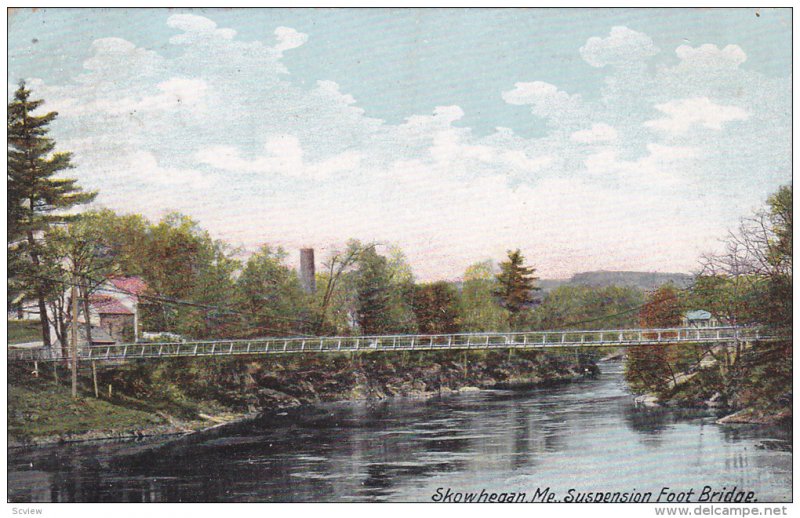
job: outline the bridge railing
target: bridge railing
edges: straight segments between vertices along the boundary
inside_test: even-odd
[[[563,330],[498,333],[459,333],[455,334],[316,337],[294,337],[180,342],[111,344],[82,347],[79,352],[80,360],[110,361],[141,358],[223,356],[317,352],[388,351],[413,351],[459,349],[499,349],[514,348],[537,349],[565,347],[586,347],[643,346],[664,344],[728,342],[739,339],[760,339],[759,328],[727,327],[707,328],[625,329],[589,330]],[[68,359],[59,347],[48,349],[10,349],[8,358],[12,360],[60,361]]]

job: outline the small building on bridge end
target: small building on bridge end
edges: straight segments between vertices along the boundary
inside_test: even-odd
[[[701,328],[716,327],[720,325],[720,321],[709,312],[704,310],[693,310],[685,313],[682,318],[682,326],[684,327]]]

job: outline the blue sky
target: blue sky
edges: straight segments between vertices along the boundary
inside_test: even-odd
[[[46,9],[14,13],[9,22],[9,89],[22,77],[61,115],[52,128],[61,148],[75,151],[76,174],[85,185],[102,191],[97,203],[123,212],[136,211],[155,217],[174,207],[196,218],[215,235],[250,249],[264,242],[293,249],[302,245],[318,247],[322,256],[351,236],[401,245],[420,279],[457,278],[469,263],[488,258],[500,259],[507,248],[521,247],[542,275],[552,277],[595,268],[692,271],[701,253],[780,185],[790,182],[791,16],[790,10],[658,10],[489,9],[391,10],[276,9],[272,10]]]

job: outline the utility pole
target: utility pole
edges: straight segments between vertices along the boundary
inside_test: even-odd
[[[78,296],[77,291],[76,282],[74,279],[71,289],[71,293],[73,310],[72,311],[71,334],[72,341],[71,354],[71,370],[72,382],[71,389],[73,398],[77,398],[77,359],[78,337]]]

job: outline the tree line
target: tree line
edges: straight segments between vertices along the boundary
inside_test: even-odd
[[[287,265],[287,251],[266,244],[250,254],[213,237],[188,216],[172,212],[155,222],[137,214],[118,214],[110,210],[76,211],[97,196],[64,175],[73,166],[70,153],[57,152],[47,131],[58,113],[37,114],[44,101],[31,99],[31,93],[22,83],[8,106],[8,300],[11,307],[23,300],[34,300],[41,318],[42,339],[46,346],[57,340],[64,344],[72,307],[65,288],[76,284],[85,312],[91,295],[109,275],[141,276],[149,286],[141,305],[141,325],[146,330],[174,332],[192,338],[225,338],[286,335],[304,335],[479,332],[486,331],[679,326],[681,313],[688,309],[705,309],[731,324],[761,323],[791,326],[791,238],[792,234],[791,187],[780,188],[768,201],[768,208],[742,221],[740,228],[728,236],[724,253],[705,256],[693,289],[685,292],[668,286],[648,295],[632,287],[561,286],[544,295],[538,293],[536,273],[519,250],[511,250],[499,266],[488,260],[468,266],[460,282],[417,282],[400,248],[353,240],[323,259],[313,294],[304,292],[295,271]],[[663,382],[665,361],[644,358],[639,369],[634,358],[631,378],[644,385]],[[723,361],[732,368],[737,361],[735,352]],[[48,315],[52,317],[56,336],[51,337]]]

